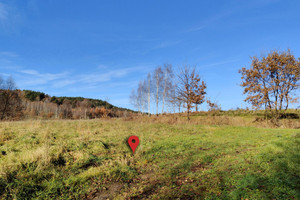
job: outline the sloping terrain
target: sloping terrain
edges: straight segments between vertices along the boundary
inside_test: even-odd
[[[299,178],[300,163],[299,152],[300,132],[296,129],[269,129],[249,127],[219,126],[208,126],[189,124],[168,124],[131,121],[125,121],[121,119],[112,119],[108,120],[64,120],[5,122],[0,122],[0,199],[101,199],[105,198],[128,199],[193,199],[197,198],[216,199],[299,199]],[[126,142],[127,138],[132,135],[137,135],[140,139],[140,144],[133,155]]]

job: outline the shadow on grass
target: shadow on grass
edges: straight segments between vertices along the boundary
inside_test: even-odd
[[[232,199],[250,198],[257,199],[300,199],[300,154],[300,140],[298,136],[293,136],[289,141],[285,141],[275,142],[274,147],[281,150],[277,152],[270,152],[263,154],[262,161],[261,165],[264,165],[261,170],[258,166],[257,172],[248,173],[241,179],[235,185],[236,188],[228,195]]]

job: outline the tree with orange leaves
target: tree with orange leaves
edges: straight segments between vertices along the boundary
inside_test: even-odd
[[[182,68],[180,73],[178,76],[177,94],[176,95],[177,99],[181,101],[182,102],[184,102],[187,109],[187,115],[188,121],[190,118],[190,114],[191,110],[194,106],[194,104],[200,104],[204,102],[204,99],[206,92],[205,93],[206,86],[205,82],[200,79],[199,75],[195,73],[195,68],[191,68],[188,66],[184,66],[186,67]]]
[[[278,118],[282,112],[288,108],[289,104],[297,102],[296,92],[299,87],[300,73],[300,58],[296,59],[291,53],[289,49],[283,52],[275,51],[270,52],[266,57],[261,57],[260,59],[256,57],[252,57],[252,63],[250,69],[242,68],[239,72],[242,76],[242,81],[241,86],[244,87],[244,94],[247,94],[245,101],[253,105],[253,107],[258,108],[264,107],[266,111],[270,111],[272,115],[276,118]]]

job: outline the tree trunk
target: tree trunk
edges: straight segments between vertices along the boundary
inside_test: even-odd
[[[9,97],[10,99],[9,95],[9,91],[5,91],[7,92],[5,96],[5,102],[4,107],[2,111],[1,120],[5,119],[4,118],[4,116],[6,112],[9,101]]]
[[[158,115],[158,97],[159,99],[158,94],[159,86],[157,83],[156,90],[157,88],[156,93],[156,115]]]
[[[166,74],[165,76],[164,85],[163,97],[162,102],[162,114],[164,111],[164,104],[166,92],[166,86],[168,78]]]
[[[150,80],[149,78],[148,85],[148,114],[150,117]]]
[[[187,117],[189,121],[190,119],[190,103],[188,101],[187,106]]]

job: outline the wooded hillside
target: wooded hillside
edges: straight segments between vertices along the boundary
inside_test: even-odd
[[[95,99],[79,97],[61,97],[51,96],[42,92],[33,91],[29,90],[24,90],[20,92],[23,100],[23,105],[26,115],[32,116],[40,116],[48,118],[74,119],[88,119],[106,117],[122,117],[134,112],[134,111],[124,108],[117,107],[105,101],[99,99]]]
[[[0,108],[1,120],[15,120],[27,118],[35,118],[78,119],[88,119],[108,117],[126,117],[134,113],[132,110],[123,108],[117,107],[103,100],[79,97],[61,97],[51,96],[42,92],[29,90],[19,90],[15,88],[13,80],[11,78],[9,88],[5,87],[1,90],[0,95],[1,106]]]

